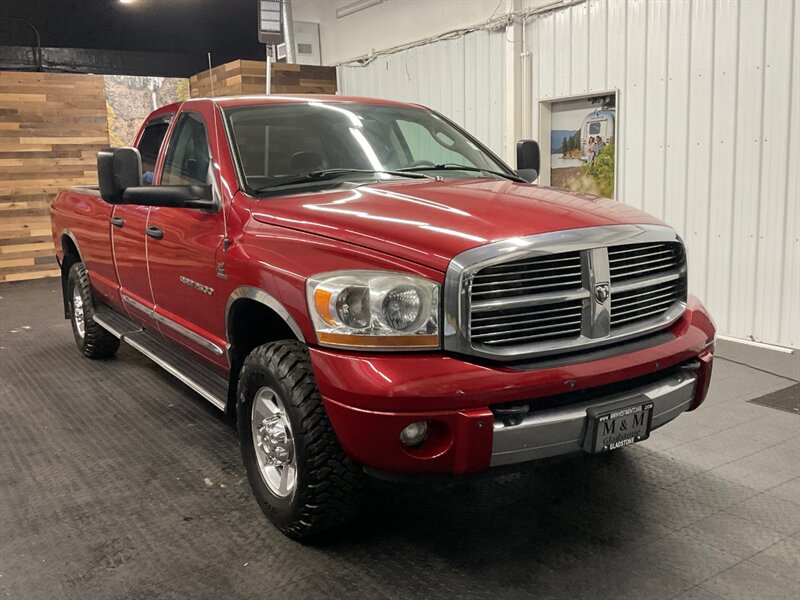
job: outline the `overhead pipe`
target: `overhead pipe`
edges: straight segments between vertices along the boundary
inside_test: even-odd
[[[296,49],[293,23],[291,0],[282,0],[281,5],[283,34],[286,56],[286,62],[292,64],[296,64]]]
[[[36,38],[36,44],[34,48],[34,61],[37,71],[43,71],[42,51],[40,34],[38,29],[34,24],[34,23],[27,19],[22,17],[12,16],[0,16],[0,18],[10,20],[19,21],[25,23],[33,30]]]

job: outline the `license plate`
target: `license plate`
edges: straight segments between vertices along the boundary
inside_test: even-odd
[[[647,402],[631,403],[630,399],[622,404],[587,410],[588,424],[584,447],[587,452],[598,453],[612,450],[647,439],[650,433],[653,407],[653,402]]]

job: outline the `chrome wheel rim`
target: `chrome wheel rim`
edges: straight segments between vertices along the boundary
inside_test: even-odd
[[[297,478],[297,466],[295,449],[291,426],[282,402],[274,388],[264,386],[256,392],[251,411],[251,428],[254,448],[261,478],[273,494],[282,498],[289,497],[295,489]]]
[[[73,320],[77,332],[80,338],[85,338],[84,306],[83,301],[77,284],[73,287],[72,296]]]

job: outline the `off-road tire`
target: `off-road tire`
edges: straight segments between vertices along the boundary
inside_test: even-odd
[[[72,265],[68,274],[67,287],[67,298],[69,303],[70,319],[75,340],[79,350],[86,357],[92,359],[105,359],[113,357],[119,348],[120,340],[107,331],[94,321],[95,305],[86,268],[83,263],[79,262]],[[84,334],[80,334],[76,316],[74,295],[76,290],[82,301]]]
[[[237,421],[243,459],[249,481],[259,505],[271,522],[283,533],[294,540],[308,540],[335,529],[353,519],[360,505],[364,476],[361,467],[344,454],[326,413],[314,378],[306,346],[298,341],[278,341],[257,347],[247,357],[241,370],[237,393]],[[271,491],[262,478],[253,441],[251,411],[256,392],[268,385],[279,397],[291,426],[297,465],[296,485],[291,495],[282,498]]]

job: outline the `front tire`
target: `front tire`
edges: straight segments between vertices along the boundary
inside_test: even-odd
[[[105,359],[115,356],[121,341],[94,321],[95,307],[87,270],[82,262],[78,262],[71,266],[68,277],[67,288],[72,328],[76,343],[81,353],[86,357],[92,359]]]
[[[323,406],[313,375],[306,347],[297,341],[281,341],[266,344],[254,349],[246,359],[240,374],[237,397],[237,419],[243,459],[254,495],[263,511],[273,524],[289,538],[305,540],[339,527],[351,519],[359,508],[363,475],[360,467],[343,453]]]

